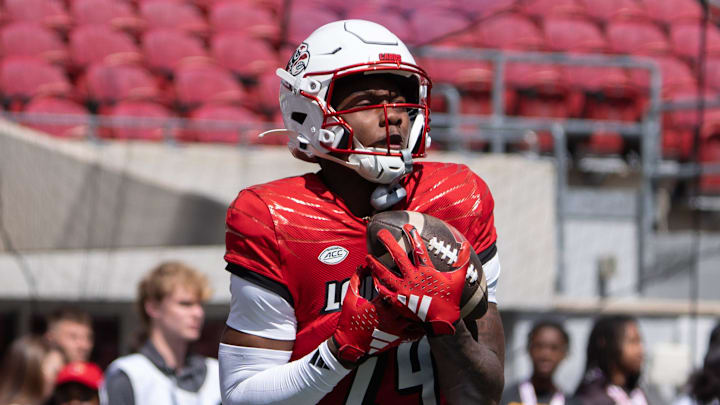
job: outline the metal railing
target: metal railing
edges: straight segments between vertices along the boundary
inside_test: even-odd
[[[557,190],[556,209],[558,217],[557,241],[558,270],[555,284],[557,292],[564,292],[565,267],[563,251],[565,240],[563,225],[565,221],[564,204],[567,187],[567,163],[566,146],[569,132],[591,134],[598,131],[611,131],[627,137],[640,138],[641,166],[641,181],[639,193],[640,207],[637,218],[638,228],[637,292],[642,292],[646,270],[651,262],[648,249],[653,232],[653,183],[661,157],[661,101],[662,80],[661,73],[656,63],[650,59],[622,56],[588,55],[558,53],[512,52],[492,50],[423,48],[415,50],[418,55],[431,58],[491,62],[494,71],[491,92],[492,113],[487,116],[469,116],[459,114],[460,92],[447,86],[438,86],[437,89],[448,101],[448,112],[444,114],[433,114],[433,123],[448,127],[447,133],[452,133],[462,126],[475,128],[476,140],[491,141],[491,152],[503,152],[507,132],[538,131],[550,131],[554,141],[553,153],[557,167]],[[649,95],[649,107],[638,122],[628,122],[581,119],[531,118],[508,116],[504,110],[506,81],[505,76],[506,65],[512,62],[572,66],[596,66],[646,70],[650,72]],[[485,138],[484,132],[489,132],[490,139]]]

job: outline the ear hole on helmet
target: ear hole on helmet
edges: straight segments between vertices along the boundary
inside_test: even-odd
[[[348,129],[343,126],[343,128],[342,126],[343,132],[341,138],[337,145],[339,146],[336,146],[340,149],[352,149],[351,145],[349,144],[350,134],[348,130]]]
[[[306,113],[298,112],[292,112],[291,115],[291,119],[302,125],[307,117],[307,115]]]

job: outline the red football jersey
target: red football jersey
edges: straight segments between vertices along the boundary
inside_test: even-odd
[[[297,321],[297,333],[292,356],[293,360],[308,354],[332,334],[336,326],[342,301],[351,276],[367,255],[366,240],[366,219],[354,216],[342,201],[328,189],[316,174],[305,174],[250,187],[242,191],[228,209],[225,258],[232,273],[267,287],[283,296],[294,308]],[[495,251],[496,235],[493,220],[493,200],[487,185],[465,165],[445,163],[424,162],[414,164],[414,171],[402,180],[409,196],[392,208],[423,212],[448,222],[465,235],[484,262],[490,259]],[[429,343],[424,337],[419,341],[404,344],[379,356],[370,358],[345,378],[322,400],[322,404],[358,404],[391,403],[395,405],[445,403],[437,389]]]

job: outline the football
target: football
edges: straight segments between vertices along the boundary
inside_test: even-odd
[[[377,233],[382,229],[387,229],[403,249],[412,259],[410,246],[403,233],[402,226],[409,223],[417,229],[428,250],[431,260],[436,270],[443,272],[453,271],[457,269],[454,265],[462,243],[466,239],[459,231],[449,224],[433,216],[413,211],[385,211],[377,214],[370,218],[367,227],[366,237],[368,252],[389,269],[400,275],[396,265],[390,254],[377,237]],[[476,253],[471,249],[470,265],[467,270],[464,288],[461,299],[461,317],[467,319],[477,319],[483,316],[487,309],[487,284],[482,268],[482,264]]]

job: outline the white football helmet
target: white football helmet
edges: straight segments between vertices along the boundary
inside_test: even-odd
[[[297,49],[289,61],[285,70],[279,68],[276,73],[282,80],[280,91],[280,106],[285,126],[284,132],[290,137],[288,145],[294,156],[300,159],[316,162],[318,158],[331,160],[354,170],[365,179],[381,184],[395,184],[412,169],[412,158],[423,157],[430,140],[428,135],[429,105],[431,82],[425,71],[416,65],[413,57],[400,39],[383,26],[369,21],[359,20],[345,20],[327,24],[314,31]],[[391,149],[388,130],[387,148],[376,148],[363,146],[353,135],[353,128],[340,116],[351,111],[335,111],[330,104],[335,81],[350,75],[378,73],[397,75],[414,87],[406,103],[379,104],[357,108],[352,110],[375,108],[406,108],[410,118],[410,130],[406,143],[399,150]],[[339,153],[347,156],[346,160],[332,154]]]

